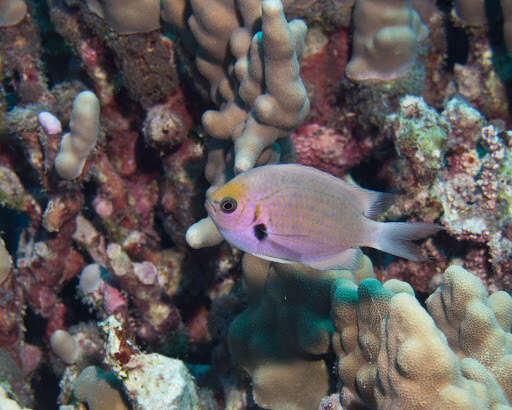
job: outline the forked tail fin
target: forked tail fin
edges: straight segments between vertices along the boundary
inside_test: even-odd
[[[372,228],[376,228],[373,233],[373,239],[370,246],[385,252],[414,261],[421,261],[425,259],[421,254],[419,247],[411,241],[422,239],[436,233],[443,228],[440,225],[428,223],[387,222],[374,222]]]

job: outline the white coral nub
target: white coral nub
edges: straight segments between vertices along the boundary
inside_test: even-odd
[[[99,101],[95,94],[89,91],[83,91],[77,95],[74,101],[69,126],[71,131],[62,136],[59,152],[55,159],[55,167],[59,175],[65,179],[73,179],[79,176],[81,173],[87,157],[94,147],[99,133],[99,123],[100,106]]]

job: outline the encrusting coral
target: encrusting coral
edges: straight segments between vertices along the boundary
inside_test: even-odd
[[[387,81],[402,76],[409,71],[415,61],[419,42],[423,41],[428,36],[428,30],[422,22],[416,11],[412,9],[409,1],[399,0],[357,0],[354,12],[355,31],[354,36],[354,52],[347,66],[346,76],[352,80],[358,81],[365,80],[378,80]]]
[[[479,26],[487,23],[485,8],[485,0],[455,0],[455,10],[457,17],[463,20],[466,24]]]
[[[20,22],[24,18],[27,11],[27,6],[24,0],[0,0],[0,27],[12,26]]]
[[[87,0],[87,5],[92,12],[105,19],[112,28],[119,34],[129,34],[145,32],[160,29],[160,5],[158,0],[109,0],[105,1],[91,0]]]

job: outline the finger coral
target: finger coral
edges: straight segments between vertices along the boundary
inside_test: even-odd
[[[201,14],[202,7],[188,19],[189,25],[199,44],[218,38],[217,43],[228,45],[228,41],[235,59],[227,72],[233,71],[239,86],[235,93],[221,63],[226,59],[226,48],[220,46],[206,48],[206,43],[196,56],[196,61],[199,71],[210,81],[210,97],[220,105],[220,110],[210,110],[203,113],[202,122],[207,132],[216,139],[234,139],[234,169],[238,172],[250,169],[260,161],[271,161],[271,156],[272,144],[280,137],[286,137],[300,124],[309,111],[309,101],[299,74],[298,59],[302,53],[307,27],[298,19],[287,24],[280,0],[266,0],[261,3],[261,8],[248,8],[243,15],[243,26],[239,27],[233,9],[228,20],[233,26],[216,27],[217,19],[203,21],[206,17]],[[209,151],[206,174],[211,183],[220,184],[225,182],[225,155],[223,146],[212,144],[215,148]],[[189,245],[196,248],[212,245],[220,242],[216,229],[211,229],[211,222],[191,226],[187,235]],[[251,38],[251,29],[261,12],[261,30]],[[217,13],[228,13],[230,9],[215,3],[218,7]],[[206,23],[210,30],[214,30],[215,36],[208,35]],[[194,2],[191,7],[194,13]]]
[[[438,408],[463,409],[498,408],[510,408],[505,398],[491,375],[487,373],[481,364],[470,359],[459,361],[456,355],[449,347],[444,336],[432,319],[412,295],[400,293],[390,299],[389,312],[383,323],[383,336],[381,340],[378,360],[377,380],[375,392],[378,409],[407,408],[425,409]]]
[[[60,150],[55,159],[55,168],[60,176],[67,179],[72,179],[78,177],[82,171],[86,158],[94,147],[99,133],[99,124],[100,106],[99,101],[95,94],[89,91],[84,91],[76,96],[73,105],[69,127],[70,127],[70,132],[63,135],[60,144]]]
[[[200,48],[195,52],[197,68],[210,83],[210,99],[219,106],[219,110],[207,110],[202,117],[203,126],[211,137],[223,139],[235,140],[235,170],[242,171],[252,168],[265,148],[270,147],[277,138],[287,136],[307,115],[309,108],[306,92],[299,75],[298,59],[302,53],[306,31],[306,25],[301,20],[286,21],[280,0],[265,0],[260,3],[241,2],[238,6],[233,2],[212,1],[208,3],[191,1],[192,14],[188,19],[188,25]],[[261,18],[261,31],[253,30]]]

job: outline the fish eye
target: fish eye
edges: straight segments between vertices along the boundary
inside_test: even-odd
[[[225,213],[231,213],[235,211],[237,207],[237,203],[235,199],[229,197],[225,197],[220,203],[220,209]]]

